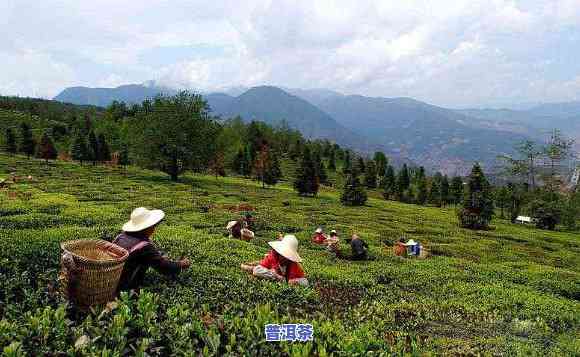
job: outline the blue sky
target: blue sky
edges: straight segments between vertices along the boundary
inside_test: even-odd
[[[70,0],[3,0],[0,4],[0,94],[29,96],[52,97],[65,87],[77,85],[107,87],[153,80],[170,87],[210,91],[236,86],[251,86],[265,84],[302,88],[328,88],[347,94],[392,97],[406,96],[440,105],[455,107],[509,105],[514,103],[580,100],[580,0],[531,0],[521,1],[493,0],[319,1],[220,1],[149,0],[140,2],[117,0],[74,1]]]

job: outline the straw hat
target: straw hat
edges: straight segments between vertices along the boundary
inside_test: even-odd
[[[298,263],[302,261],[301,257],[297,253],[298,246],[298,242],[297,238],[293,235],[285,235],[281,241],[272,241],[268,243],[273,249],[281,255],[290,260]]]
[[[157,224],[165,217],[165,213],[161,210],[149,210],[144,207],[140,207],[133,210],[131,214],[130,220],[123,225],[122,230],[126,232],[138,232],[153,226]]]
[[[316,233],[322,233],[323,231],[324,230],[320,227],[316,229],[315,232]]]
[[[408,246],[416,245],[418,243],[416,242],[412,239],[410,240],[405,244]]]
[[[228,222],[227,226],[226,227],[227,230],[231,230],[238,222],[239,221],[234,221],[236,220]]]
[[[333,229],[333,230],[330,231],[331,234],[337,234],[337,231]]]

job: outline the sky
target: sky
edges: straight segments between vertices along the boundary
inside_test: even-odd
[[[202,91],[217,91],[236,86],[274,85],[302,89],[327,88],[346,94],[388,97],[409,97],[448,107],[484,107],[526,103],[580,100],[580,0],[405,0],[349,1],[331,0],[213,1],[155,0],[130,1],[116,0],[1,0],[0,8],[0,94],[51,98],[68,86],[110,87],[153,80],[164,86]]]

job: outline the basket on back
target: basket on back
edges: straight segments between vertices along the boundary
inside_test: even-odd
[[[86,308],[90,306],[104,304],[114,299],[119,281],[128,253],[125,249],[115,244],[102,240],[75,240],[61,243],[62,250],[60,282],[61,290],[70,301],[80,308]]]

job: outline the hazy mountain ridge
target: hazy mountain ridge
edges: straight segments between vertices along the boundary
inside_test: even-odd
[[[271,86],[261,86],[252,88],[236,87],[221,93],[204,93],[213,114],[225,118],[240,116],[247,121],[256,119],[275,124],[285,120],[291,127],[301,131],[306,137],[329,139],[362,152],[382,150],[400,162],[400,158],[406,158],[434,170],[441,170],[448,173],[464,172],[475,160],[491,166],[499,154],[511,153],[514,143],[527,137],[541,138],[548,128],[558,127],[580,135],[580,110],[577,119],[572,120],[564,115],[573,113],[578,107],[573,103],[559,103],[538,105],[526,110],[496,109],[469,109],[457,110],[440,107],[409,98],[388,98],[347,95],[327,89],[310,89],[282,88]],[[54,99],[79,104],[91,104],[105,106],[114,100],[136,103],[161,93],[174,94],[175,90],[156,87],[153,81],[145,85],[131,85],[108,89],[75,87],[66,89]]]

